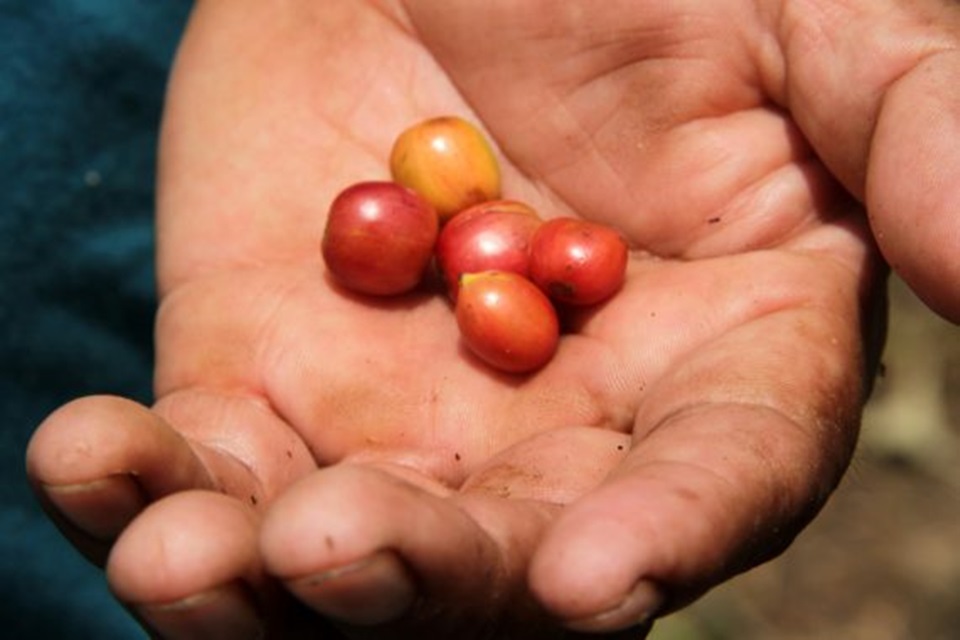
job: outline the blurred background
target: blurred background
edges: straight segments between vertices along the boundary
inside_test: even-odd
[[[138,638],[144,635],[109,594],[101,574],[75,554],[39,510],[24,479],[23,454],[31,432],[47,413],[72,398],[90,393],[107,392],[149,399],[153,302],[152,221],[155,139],[165,80],[177,38],[191,3],[187,0],[0,0],[0,255],[0,636],[12,638]],[[960,330],[934,317],[895,280],[892,287],[892,322],[883,375],[866,415],[862,441],[852,469],[820,517],[782,557],[719,588],[692,607],[663,621],[654,631],[653,640],[813,640],[957,640],[960,631]]]
[[[29,436],[48,412],[80,395],[109,392],[146,400],[150,399],[154,294],[152,211],[156,137],[166,79],[175,45],[192,2],[187,0],[0,0],[0,475],[0,637],[14,639],[143,639],[143,632],[110,596],[101,573],[74,552],[42,514],[25,480],[24,455]]]
[[[818,519],[806,529],[783,556],[718,588],[690,608],[665,619],[653,632],[651,640],[957,640],[960,636],[960,329],[929,312],[898,279],[891,284],[891,323],[882,374],[866,412],[860,444],[852,467]]]

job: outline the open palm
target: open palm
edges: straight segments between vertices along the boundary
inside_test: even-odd
[[[883,278],[856,196],[863,196],[863,169],[840,152],[821,161],[830,133],[814,115],[789,112],[765,12],[752,3],[408,2],[290,2],[280,8],[251,0],[241,3],[199,2],[182,47],[170,90],[163,137],[158,225],[161,302],[157,331],[157,403],[151,410],[114,398],[85,398],[52,415],[30,445],[31,473],[70,538],[93,559],[106,562],[113,590],[160,633],[189,636],[195,630],[236,638],[249,613],[282,638],[313,631],[330,618],[350,637],[561,637],[563,623],[582,631],[625,629],[780,551],[827,498],[850,458],[880,320],[871,306]],[[460,344],[449,303],[429,291],[384,301],[351,296],[329,285],[318,250],[326,209],[336,192],[354,181],[386,178],[386,158],[394,135],[416,120],[448,112],[468,117],[486,128],[501,154],[506,196],[527,201],[545,217],[568,215],[598,220],[621,229],[632,245],[627,284],[608,304],[575,315],[553,361],[533,376],[503,376],[476,361]]]

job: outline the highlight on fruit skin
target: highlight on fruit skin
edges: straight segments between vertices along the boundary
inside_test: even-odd
[[[552,358],[558,346],[560,333],[556,311],[547,296],[533,283],[520,275],[508,272],[488,271],[463,274],[455,308],[455,317],[464,343],[477,357],[492,367],[503,372],[519,374],[533,372],[545,366]]]
[[[573,218],[554,218],[540,225],[531,240],[529,276],[555,302],[577,306],[591,306],[607,300],[621,288],[625,280],[629,251],[626,239],[617,230],[605,225]]]
[[[503,199],[484,202],[465,209],[451,218],[443,227],[438,237],[435,250],[436,263],[450,300],[456,301],[461,274],[493,270],[517,273],[526,277],[529,271],[530,247],[532,236],[543,221],[531,206],[519,201]]]
[[[624,236],[615,228],[574,218],[543,219],[528,203],[501,197],[500,170],[493,150],[479,128],[454,115],[426,119],[399,134],[390,153],[391,181],[366,181],[348,186],[335,197],[329,209],[320,248],[330,278],[346,290],[376,296],[392,296],[414,291],[435,264],[454,307],[453,311],[464,347],[492,369],[511,374],[530,374],[542,368],[554,357],[560,342],[559,312],[570,306],[590,306],[606,300],[623,286],[630,249]]]
[[[321,252],[329,274],[346,289],[359,293],[378,296],[390,296],[406,293],[417,287],[430,263],[439,229],[437,216],[432,206],[414,191],[391,182],[372,181],[353,184],[340,192],[331,204],[321,242]]]
[[[484,201],[498,199],[501,194],[501,177],[499,165],[492,148],[483,133],[471,123],[457,116],[441,116],[422,121],[403,131],[397,138],[391,150],[389,162],[392,180],[416,191],[434,206],[442,224],[462,210]]]

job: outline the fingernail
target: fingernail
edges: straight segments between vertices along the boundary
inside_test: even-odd
[[[661,591],[653,583],[646,581],[640,581],[618,605],[606,611],[589,617],[567,621],[566,626],[575,631],[591,633],[619,630],[646,623],[654,617],[664,604],[664,597]]]
[[[381,551],[363,560],[341,567],[288,582],[289,588],[302,600],[320,613],[343,622],[363,626],[381,624],[398,618],[411,607],[417,596],[417,591],[407,569],[393,552]]]
[[[98,540],[109,541],[115,538],[146,505],[146,499],[142,490],[138,483],[128,475],[117,475],[85,483],[65,485],[44,485],[43,488],[48,500],[73,524]]]
[[[155,605],[141,605],[136,608],[139,617],[154,631],[164,638],[176,638],[180,640],[212,640],[221,639],[252,640],[264,637],[264,626],[247,588],[239,584],[231,584],[226,586],[170,603]]]

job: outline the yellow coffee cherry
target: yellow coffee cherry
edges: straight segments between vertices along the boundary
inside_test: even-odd
[[[390,157],[390,169],[394,181],[414,190],[434,206],[442,223],[469,206],[500,197],[501,185],[499,165],[490,145],[481,131],[464,119],[454,116],[442,116],[425,120],[403,131],[395,141]]]

